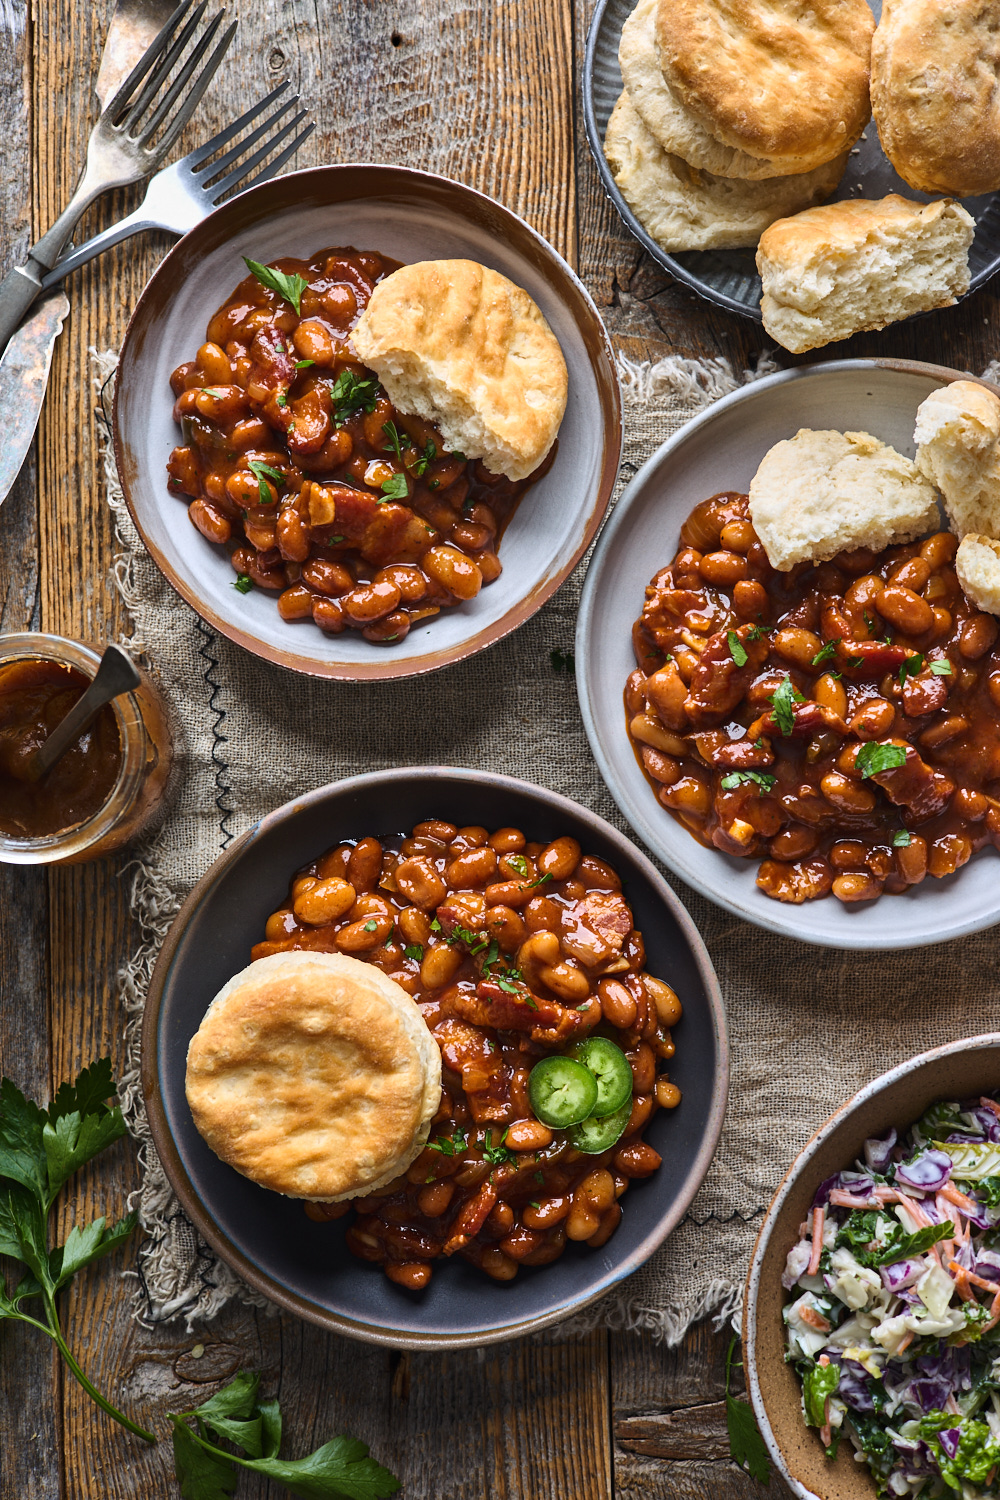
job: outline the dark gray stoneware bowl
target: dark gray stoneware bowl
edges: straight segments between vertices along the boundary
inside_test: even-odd
[[[332,1330],[382,1345],[444,1348],[495,1341],[534,1331],[580,1310],[641,1265],[678,1223],[706,1172],[721,1130],[728,1085],[728,1040],[718,982],[703,942],[684,908],[646,857],[601,818],[556,793],[510,778],[447,768],[409,768],[365,775],[327,786],[278,808],[235,842],[213,865],[184,904],[167,938],[153,975],[143,1022],[143,1089],[155,1146],[184,1210],[201,1235],[244,1280],[283,1307]],[[677,1111],[657,1113],[646,1136],[664,1158],[662,1169],[627,1193],[622,1224],[604,1248],[573,1245],[550,1267],[522,1270],[510,1284],[495,1283],[459,1257],[438,1266],[427,1291],[414,1295],[389,1282],[380,1269],[357,1260],[344,1246],[345,1220],[315,1225],[299,1203],[259,1188],[219,1160],[197,1134],[184,1095],[187,1047],[214,995],[247,961],[268,916],[284,899],[292,873],[341,839],[406,832],[430,816],[493,828],[515,825],[542,841],[567,832],[616,869],[645,940],[648,968],[674,985],[684,1005],[671,1077],[684,1093]]]

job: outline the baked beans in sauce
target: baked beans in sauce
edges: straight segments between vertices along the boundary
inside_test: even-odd
[[[48,837],[79,825],[94,816],[106,804],[118,780],[122,758],[121,740],[113,707],[105,705],[92,723],[39,781],[28,780],[28,762],[91,684],[89,679],[68,665],[45,659],[10,661],[0,671],[0,830],[10,837],[21,839]]]
[[[772,570],[751,523],[746,495],[724,492],[697,505],[681,529],[681,546],[672,563],[653,577],[632,635],[638,669],[627,679],[625,701],[630,738],[657,797],[699,840],[730,854],[761,860],[756,884],[770,897],[795,904],[832,893],[844,902],[866,901],[956,871],[984,844],[1000,845],[1000,656],[997,620],[966,600],[952,565],[958,540],[947,531],[876,553],[860,548],[818,565],[803,562],[787,572]]]
[[[253,959],[293,949],[344,952],[377,965],[413,996],[441,1050],[443,1092],[428,1144],[405,1174],[378,1192],[350,1202],[306,1205],[310,1218],[327,1221],[357,1210],[345,1238],[354,1255],[382,1266],[391,1280],[414,1291],[428,1285],[434,1260],[457,1252],[498,1281],[512,1280],[521,1265],[542,1266],[559,1258],[568,1239],[599,1248],[614,1232],[623,1214],[619,1200],[632,1180],[650,1176],[661,1164],[660,1156],[642,1137],[656,1108],[674,1108],[681,1096],[664,1069],[674,1050],[670,1029],[681,1017],[681,1005],[671,986],[645,972],[644,946],[614,870],[564,835],[547,844],[532,842],[517,828],[462,827],[431,819],[417,825],[409,837],[343,843],[297,874],[286,902],[266,923],[266,940],[252,949]],[[631,1113],[619,1140],[602,1154],[583,1154],[572,1146],[567,1131],[550,1128],[536,1117],[529,1102],[528,1075],[539,1059],[564,1054],[587,1035],[604,1035],[624,1051],[632,1073]]]
[[[380,254],[347,248],[324,249],[307,260],[284,257],[270,264],[286,276],[303,278],[299,308],[251,274],[242,280],[208,324],[206,342],[170,376],[183,442],[172,451],[167,467],[171,492],[189,498],[188,517],[208,541],[228,548],[241,592],[254,586],[274,592],[283,620],[312,620],[333,635],[354,628],[371,642],[388,645],[401,641],[414,624],[473,597],[502,573],[496,549],[523,494],[553,461],[554,449],[534,474],[516,483],[447,448],[435,425],[393,407],[374,374],[354,357],[346,343],[376,284],[400,265]]]

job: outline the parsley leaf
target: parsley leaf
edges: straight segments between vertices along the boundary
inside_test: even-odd
[[[905,829],[900,829],[893,836],[893,847],[908,847],[912,841],[912,837],[909,831]]]
[[[367,932],[373,932],[377,930],[377,923],[374,919],[370,919],[364,923],[364,930]]]
[[[407,498],[409,494],[409,485],[405,474],[399,472],[381,483],[381,489],[383,496],[388,499],[398,500]]]
[[[382,430],[389,439],[388,445],[382,451],[395,453],[399,461],[403,463],[403,448],[410,446],[409,438],[400,434],[394,422],[388,421],[383,424]]]
[[[297,371],[314,365],[315,361],[311,359],[303,359],[296,362],[294,367]]]
[[[803,697],[795,688],[790,677],[787,673],[782,682],[770,697],[775,721],[783,737],[788,737],[793,733],[794,723],[793,702],[805,702]]]
[[[9,1291],[0,1271],[0,1318],[25,1321],[48,1335],[80,1384],[105,1413],[151,1444],[157,1438],[128,1419],[90,1384],[66,1343],[58,1317],[57,1296],[77,1272],[119,1247],[135,1231],[136,1214],[130,1214],[111,1227],[103,1216],[89,1224],[75,1223],[64,1244],[49,1247],[49,1216],[62,1186],[81,1167],[126,1133],[120,1108],[105,1103],[116,1092],[109,1058],[103,1058],[81,1071],[74,1083],[62,1083],[48,1110],[27,1099],[10,1079],[0,1080],[0,1253],[20,1262],[26,1270]],[[43,1305],[31,1315],[21,1310],[22,1301],[38,1298]]]
[[[812,665],[815,666],[819,665],[825,661],[834,659],[836,655],[836,646],[841,643],[842,638],[838,637],[830,640],[825,643],[812,659]]]
[[[528,889],[534,889],[544,884],[553,878],[550,872],[545,872],[535,880],[529,883]]]
[[[774,627],[759,624],[755,624],[748,630],[746,640],[753,642],[762,639],[773,631]]]
[[[901,685],[905,684],[907,677],[916,677],[923,668],[925,659],[922,653],[917,652],[903,660],[899,668],[898,679]]]
[[[235,1487],[239,1465],[276,1481],[304,1500],[386,1500],[401,1487],[395,1477],[370,1457],[366,1443],[340,1435],[300,1460],[284,1460],[277,1457],[281,1439],[281,1412],[277,1401],[257,1401],[258,1376],[240,1372],[230,1384],[195,1410],[171,1415],[176,1472],[185,1500],[225,1500]],[[250,1456],[246,1457],[215,1446],[224,1439]],[[188,1426],[187,1418],[195,1419],[195,1427]]]
[[[748,655],[735,630],[728,630],[727,639],[731,658],[737,667],[743,667],[748,662]]]
[[[861,773],[863,778],[870,777],[885,771],[905,765],[907,754],[905,747],[889,744],[885,745],[872,741],[861,746],[856,755],[855,766]]]
[[[232,585],[237,591],[244,595],[249,593],[253,587],[252,582],[249,576],[245,574],[238,574],[236,579]]]
[[[740,1340],[734,1337],[727,1352],[725,1393],[726,1415],[731,1457],[757,1481],[767,1485],[770,1477],[770,1461],[752,1409],[746,1401],[736,1400],[729,1391],[734,1350]]]
[[[746,771],[735,771],[722,778],[721,786],[727,790],[734,790],[740,785],[747,782],[755,783],[758,787],[760,795],[763,795],[774,787],[777,779],[774,775],[753,770]]]
[[[514,854],[506,856],[506,862],[522,879],[527,878],[529,871],[527,860],[523,855]]]
[[[423,945],[418,944],[415,944],[404,947],[404,956],[409,959],[419,963],[423,961],[424,951]]]
[[[953,670],[950,661],[946,658],[942,658],[931,662],[929,666],[929,670],[932,675],[938,676],[953,675]]]
[[[436,445],[433,440],[429,440],[412,465],[412,472],[420,478],[424,475],[430,463],[437,455]]]
[[[281,472],[259,460],[249,460],[249,468],[258,482],[259,492],[259,503],[263,506],[268,506],[275,503],[272,499],[267,480],[273,481],[279,489],[283,487],[286,481],[284,476]]]
[[[307,280],[298,274],[289,275],[277,269],[243,257],[248,269],[264,287],[275,292],[293,305],[296,315],[301,317],[301,295],[309,284]]]
[[[509,1128],[504,1130],[499,1142],[495,1144],[484,1144],[482,1150],[484,1159],[492,1166],[496,1166],[516,1160],[515,1154],[505,1144]]]
[[[375,378],[359,380],[352,370],[344,369],[330,388],[335,423],[339,428],[356,412],[363,410],[369,413],[375,410],[381,389]]]
[[[456,1127],[451,1137],[442,1136],[436,1140],[427,1142],[427,1148],[433,1150],[450,1157],[457,1155],[467,1147],[467,1135],[460,1127]]]

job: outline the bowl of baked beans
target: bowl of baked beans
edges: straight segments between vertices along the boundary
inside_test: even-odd
[[[675,872],[713,900],[759,925],[806,941],[850,948],[900,948],[940,941],[993,924],[1000,916],[996,861],[1000,832],[1000,628],[965,597],[953,569],[957,539],[940,524],[913,541],[877,552],[864,548],[782,573],[772,568],[750,520],[746,493],[760,460],[774,444],[804,428],[869,432],[911,458],[916,409],[931,391],[961,375],[946,368],[903,362],[861,360],[817,365],[770,376],[720,401],[667,442],[629,483],[588,571],[578,629],[577,678],[588,735],[608,786],[632,827]]]
[[[270,814],[222,855],[189,897],[171,929],[152,981],[144,1019],[143,1085],[156,1148],[187,1215],[220,1257],[271,1299],[312,1321],[369,1341],[440,1348],[507,1338],[565,1318],[603,1295],[653,1254],[685,1212],[711,1160],[722,1124],[729,1071],[725,1018],[711,961],[690,918],[651,863],[608,823],[567,799],[524,782],[445,767],[373,773],[320,789]],[[197,1132],[184,1094],[186,1051],[215,992],[250,961],[296,950],[345,954],[378,967],[411,995],[442,1054],[442,1094],[425,1147],[400,1178],[348,1203],[307,1203],[267,1191],[220,1161]]]
[[[611,346],[592,300],[563,258],[516,215],[477,192],[441,177],[397,167],[354,165],[318,168],[285,176],[236,196],[178,242],[148,284],[129,323],[116,376],[114,425],[116,459],[129,510],[149,552],[171,585],[214,629],[263,659],[309,674],[347,680],[410,676],[458,661],[518,628],[559,588],[594,537],[611,498],[621,445],[620,397]],[[555,445],[533,474],[514,482],[448,446],[434,422],[398,408],[349,348],[349,336],[377,284],[405,262],[459,258],[487,264],[530,293],[558,339],[569,371],[568,404]]]

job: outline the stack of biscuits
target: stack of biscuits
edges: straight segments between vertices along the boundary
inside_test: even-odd
[[[869,64],[874,20],[865,0],[816,0],[808,9],[795,0],[768,0],[767,4],[735,0],[641,0],[623,27],[619,56],[625,89],[611,114],[604,149],[623,197],[655,241],[668,251],[755,246],[764,230],[776,220],[825,201],[839,184],[850,149],[870,119]]]
[[[878,28],[864,0],[662,0],[641,0],[623,27],[619,56],[625,88],[609,120],[604,149],[623,197],[652,237],[667,251],[758,245],[764,327],[783,347],[798,353],[955,301],[969,289],[968,253],[976,227],[969,213],[950,197],[925,205],[894,195],[824,204],[837,186],[852,147],[873,112],[883,150],[902,179],[918,191],[966,196],[1000,189],[1000,32],[992,6],[953,0],[885,0]]]

